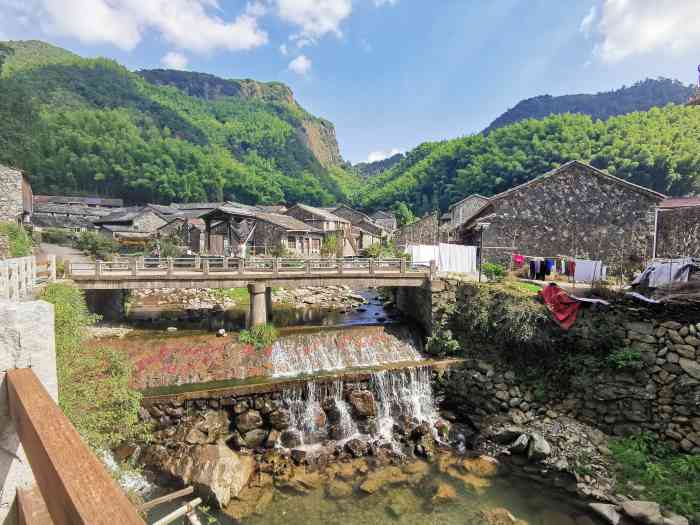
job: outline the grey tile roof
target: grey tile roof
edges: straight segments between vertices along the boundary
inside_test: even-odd
[[[311,206],[305,204],[299,203],[294,206],[322,218],[327,221],[341,222],[345,223],[349,223],[350,221],[336,215],[325,209]]]

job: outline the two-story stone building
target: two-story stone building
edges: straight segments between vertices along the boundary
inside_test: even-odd
[[[659,205],[656,212],[656,235],[654,245],[654,253],[656,257],[668,258],[689,257],[700,258],[700,197],[690,197],[688,198],[672,198],[662,201]]]
[[[580,161],[571,161],[541,176],[489,198],[478,195],[468,197],[453,207],[457,212],[456,239],[462,244],[477,245],[483,240],[484,260],[506,262],[514,252],[535,257],[569,256],[599,260],[616,267],[639,265],[653,254],[655,208],[665,199],[665,195],[621,179]]]

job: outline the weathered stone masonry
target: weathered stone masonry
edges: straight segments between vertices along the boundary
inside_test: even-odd
[[[652,252],[655,207],[665,196],[620,180],[583,163],[573,161],[555,171],[493,197],[489,205],[468,223],[462,233],[462,243],[475,245],[479,243],[479,232],[473,229],[478,222],[487,222],[491,226],[483,233],[484,259],[496,262],[508,262],[513,251],[527,255],[549,257],[564,255],[605,261],[608,265],[631,264],[638,266]]]
[[[0,165],[0,222],[12,221],[16,221],[21,218],[24,212],[23,195],[23,175],[21,171]]]

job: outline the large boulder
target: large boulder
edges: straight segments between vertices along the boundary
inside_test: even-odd
[[[349,396],[349,402],[356,416],[361,417],[372,417],[377,415],[377,410],[374,396],[371,391],[365,390],[353,390]]]
[[[625,514],[637,521],[649,525],[660,525],[664,522],[659,504],[654,502],[633,500],[634,501],[627,501],[622,503],[622,507]]]
[[[259,428],[248,431],[244,434],[243,439],[246,447],[251,448],[258,448],[263,446],[267,440],[268,434],[266,430]]]
[[[250,456],[239,455],[223,443],[202,445],[192,448],[190,457],[184,457],[174,474],[182,478],[186,484],[192,483],[198,492],[208,499],[213,499],[216,504],[222,507],[228,504],[232,497],[236,497],[247,484],[255,470],[255,460]]]
[[[532,461],[540,461],[548,457],[551,453],[551,446],[540,433],[534,432],[531,433],[527,452],[528,459]]]
[[[262,418],[259,412],[255,410],[247,410],[247,411],[237,416],[236,421],[236,425],[239,431],[244,434],[251,430],[256,429],[262,427],[264,423]]]
[[[271,426],[276,430],[282,431],[288,429],[290,422],[290,415],[288,411],[284,409],[278,409],[271,413],[269,417]]]

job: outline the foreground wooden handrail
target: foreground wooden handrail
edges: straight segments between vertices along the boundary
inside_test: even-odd
[[[76,430],[47,392],[31,369],[8,370],[7,377],[10,412],[33,473],[50,514],[54,525],[145,525],[134,507],[100,461],[83,442]]]

